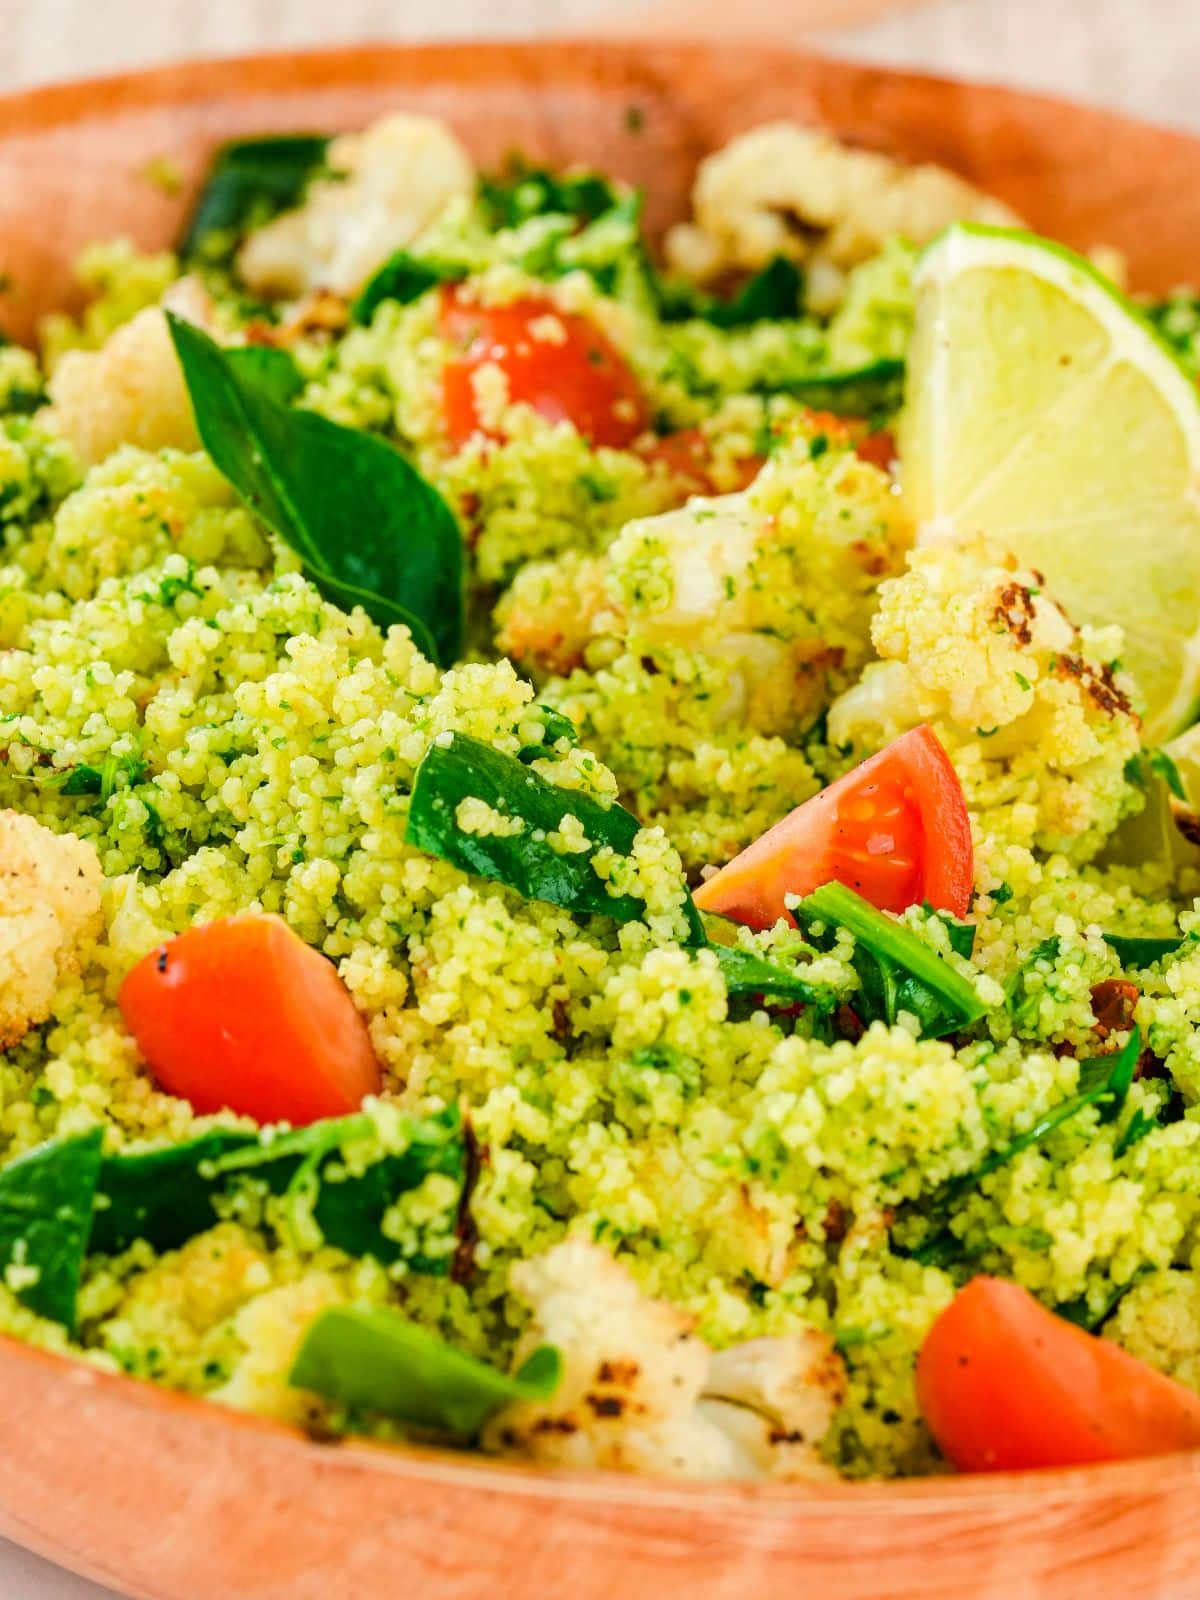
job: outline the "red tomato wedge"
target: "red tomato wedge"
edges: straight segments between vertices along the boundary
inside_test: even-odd
[[[915,1382],[922,1413],[942,1451],[960,1471],[973,1472],[1068,1466],[1127,1459],[1200,1448],[1200,1396],[1109,1342],[1088,1333],[1042,1307],[1023,1287],[981,1276],[964,1287],[933,1324],[919,1355]]]
[[[674,477],[680,480],[690,494],[710,496],[719,492],[712,478],[712,457],[710,445],[700,428],[688,428],[654,438],[638,451],[649,464],[659,463]],[[765,462],[765,456],[750,455],[736,460],[736,481],[725,486],[726,492],[745,489],[754,481]]]
[[[973,879],[973,854],[969,819],[959,780],[943,748],[927,724],[905,734],[786,816],[700,887],[693,896],[698,907],[757,929],[771,927],[781,917],[791,918],[784,904],[785,894],[805,895],[831,880],[847,885],[881,910],[897,912],[923,900],[960,918],[967,912]]]
[[[246,913],[194,927],[154,950],[129,972],[117,998],[124,1019],[160,1087],[185,1099],[201,1114],[227,1109],[269,1123],[285,1121],[297,1126],[353,1111],[381,1086],[380,1071],[365,1023],[332,964],[304,942],[278,916]]]
[[[523,402],[550,422],[567,421],[595,445],[625,448],[648,427],[648,408],[638,380],[623,356],[595,324],[580,314],[561,311],[548,297],[527,296],[505,305],[485,306],[467,297],[460,286],[447,286],[441,291],[440,330],[458,352],[445,364],[442,381],[445,422],[455,449],[477,434],[496,437],[482,421],[474,381],[479,370],[493,364],[505,374],[509,402]]]

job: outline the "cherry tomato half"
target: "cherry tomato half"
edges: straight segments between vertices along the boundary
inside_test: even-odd
[[[754,481],[765,462],[764,456],[748,455],[736,461],[736,481],[725,485],[719,490],[712,477],[712,457],[709,442],[700,428],[689,428],[652,438],[639,452],[648,463],[662,465],[673,478],[678,479],[689,495],[711,496],[719,492],[730,492],[747,488]]]
[[[509,403],[523,402],[550,422],[567,421],[596,446],[625,448],[648,427],[648,407],[635,373],[605,334],[585,316],[560,310],[548,297],[527,296],[505,305],[485,306],[467,297],[460,285],[442,289],[440,331],[458,352],[447,361],[443,371],[443,405],[448,434],[456,449],[477,433],[495,437],[481,419],[474,379],[481,369],[492,364],[504,373]]]
[[[286,1121],[296,1126],[356,1110],[366,1096],[380,1091],[380,1070],[363,1019],[332,964],[302,941],[279,916],[245,913],[189,929],[149,954],[126,976],[117,999],[123,1016],[156,1081],[202,1114],[228,1109],[267,1123]]]
[[[807,894],[830,880],[844,883],[881,910],[897,912],[923,900],[960,918],[967,912],[973,877],[973,854],[969,819],[959,780],[942,746],[926,724],[898,739],[790,813],[699,888],[693,897],[700,909],[725,916],[754,928],[768,928],[787,913],[784,896]]]
[[[1088,1333],[1043,1307],[1019,1285],[981,1276],[963,1288],[930,1328],[919,1357],[915,1382],[922,1413],[941,1450],[960,1471],[971,1472],[1071,1466],[1200,1448],[1200,1396],[1110,1342]]]

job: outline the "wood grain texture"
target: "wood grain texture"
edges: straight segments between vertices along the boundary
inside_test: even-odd
[[[775,116],[822,123],[855,142],[952,167],[1008,201],[1033,224],[1083,248],[1104,241],[1125,251],[1137,286],[1163,290],[1193,275],[1200,256],[1200,191],[1195,140],[1103,112],[1009,91],[823,60],[761,45],[734,51],[701,46],[556,41],[538,45],[376,47],[208,62],[26,92],[0,100],[0,270],[13,285],[0,302],[0,329],[28,338],[39,313],[74,299],[69,265],[85,242],[124,231],[147,247],[171,241],[215,146],[224,137],[256,130],[353,127],[398,104],[447,117],[480,161],[496,162],[515,146],[540,159],[591,161],[648,188],[648,222],[653,232],[683,210],[697,159],[739,130]],[[168,197],[145,176],[147,163],[165,156],[185,180],[181,194]],[[625,118],[632,105],[643,115],[637,132]]]
[[[1200,1456],[1185,1456],[1088,1471],[821,1489],[685,1486],[615,1477],[549,1475],[438,1453],[313,1444],[280,1428],[0,1340],[0,1534],[146,1600],[473,1600],[520,1593],[559,1600],[964,1600],[1193,1600],[1200,1553]],[[772,115],[826,123],[845,136],[912,157],[939,159],[1001,194],[1037,224],[1084,245],[1103,238],[1126,248],[1142,285],[1165,286],[1200,259],[1200,142],[1046,101],[811,59],[781,51],[575,42],[564,45],[362,50],[201,65],[0,100],[0,263],[17,281],[4,314],[17,334],[67,293],[69,260],[83,241],[122,229],[148,245],[172,239],[189,196],[166,197],[140,175],[149,158],[170,156],[193,189],[219,139],[251,130],[352,127],[393,106],[447,115],[480,159],[493,162],[515,145],[542,159],[596,162],[649,186],[655,228],[681,211],[697,158],[738,129]],[[630,105],[644,114],[641,132],[628,126]]]

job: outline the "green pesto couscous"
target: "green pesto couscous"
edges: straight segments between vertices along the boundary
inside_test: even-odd
[[[1184,290],[1159,306],[1124,300],[1110,251],[1088,262],[1021,231],[1020,218],[949,173],[867,154],[790,124],[756,129],[701,164],[691,217],[652,255],[640,232],[640,195],[594,172],[478,171],[447,127],[398,115],[353,136],[260,140],[221,151],[175,253],[101,242],[78,265],[87,309],[43,324],[39,350],[0,348],[0,1331],[100,1366],[330,1435],[431,1439],[539,1463],[709,1477],[817,1481],[1085,1462],[1200,1444],[1200,751],[1190,732],[1200,698],[1200,310]],[[1083,1367],[1101,1382],[1024,1414],[1044,1375]]]

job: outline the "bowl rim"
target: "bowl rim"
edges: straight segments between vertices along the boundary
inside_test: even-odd
[[[301,88],[373,81],[386,85],[396,64],[448,61],[468,55],[492,72],[518,60],[551,59],[572,74],[579,72],[583,55],[625,63],[642,51],[660,61],[673,56],[678,62],[711,58],[721,48],[702,36],[682,32],[633,34],[615,31],[596,34],[564,30],[539,38],[522,35],[456,39],[431,38],[409,42],[367,36],[339,44],[175,57],[126,70],[51,80],[0,93],[0,140],[120,111],[217,98],[233,97],[250,77],[257,94],[267,97]],[[930,85],[1046,109],[1077,110],[1113,122],[1200,143],[1200,132],[1115,109],[1087,98],[1018,87],[986,76],[970,77],[846,57],[754,36],[739,48],[739,55],[851,69],[862,81]]]
[[[0,1366],[25,1366],[31,1378],[51,1380],[76,1395],[87,1388],[105,1403],[142,1413],[145,1421],[205,1430],[239,1430],[270,1451],[283,1451],[327,1470],[431,1481],[459,1490],[500,1493],[527,1501],[572,1501],[694,1514],[698,1510],[755,1511],[771,1519],[826,1508],[903,1511],[929,1515],[1027,1500],[1033,1487],[1047,1498],[1070,1501],[1100,1497],[1141,1497],[1178,1488],[1200,1476],[1200,1449],[1076,1467],[815,1483],[761,1483],[732,1480],[687,1480],[609,1471],[554,1468],[418,1443],[386,1444],[351,1435],[326,1442],[297,1427],[109,1368],[86,1357],[52,1350],[0,1332]],[[469,54],[482,69],[478,82],[519,62],[552,61],[575,77],[585,54],[623,65],[642,51],[672,68],[711,56],[721,48],[697,36],[568,33],[538,39],[523,37],[412,42],[363,39],[346,44],[180,58],[124,71],[39,83],[0,94],[0,142],[88,121],[213,98],[232,99],[249,87],[262,100],[308,88],[394,81],[395,67],[448,64]],[[924,84],[1023,105],[1085,110],[1119,127],[1132,125],[1200,144],[1199,134],[1080,100],[999,83],[840,58],[835,54],[753,39],[740,53],[769,60],[850,68],[865,81],[881,84]]]
[[[1128,1495],[1146,1496],[1200,1476],[1200,1449],[1076,1467],[808,1483],[676,1478],[590,1469],[555,1468],[418,1442],[384,1443],[354,1434],[327,1440],[309,1435],[301,1428],[115,1370],[86,1358],[29,1344],[11,1335],[0,1333],[0,1364],[25,1362],[32,1377],[50,1379],[77,1398],[86,1389],[103,1402],[143,1413],[146,1423],[241,1431],[267,1450],[288,1452],[326,1470],[380,1473],[399,1482],[416,1477],[452,1488],[507,1494],[526,1501],[571,1499],[674,1512],[755,1506],[773,1519],[801,1509],[902,1509],[915,1513],[940,1513],[1027,1500],[1033,1485],[1048,1498],[1071,1501]]]

